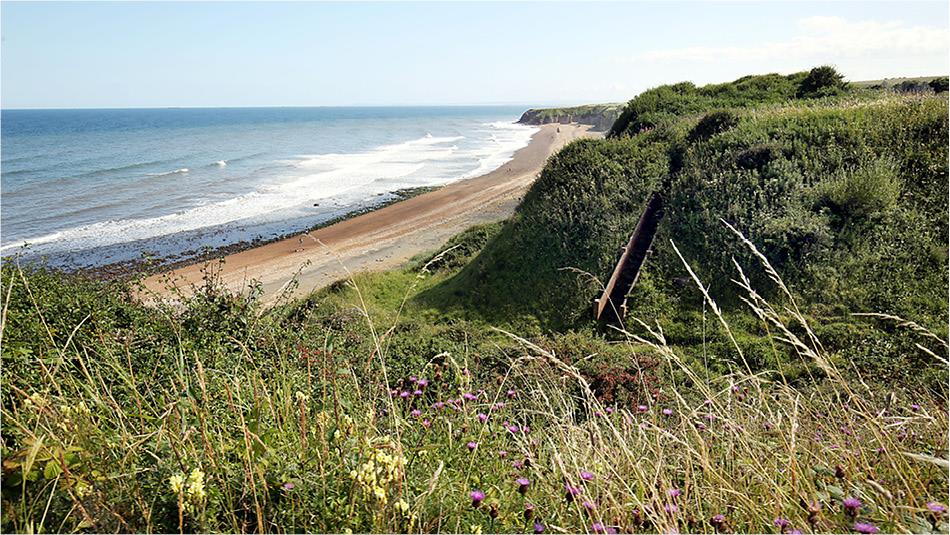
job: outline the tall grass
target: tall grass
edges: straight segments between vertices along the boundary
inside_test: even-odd
[[[737,265],[736,280],[749,307],[770,330],[773,343],[793,346],[799,358],[818,365],[813,378],[795,385],[740,365],[725,375],[701,374],[651,326],[649,337],[626,333],[623,343],[631,367],[659,358],[660,387],[643,382],[635,404],[612,405],[600,400],[576,364],[587,355],[562,355],[510,333],[514,346],[499,347],[505,364],[486,374],[468,354],[438,353],[409,377],[394,377],[390,342],[404,311],[401,304],[388,325],[377,325],[355,279],[356,307],[372,335],[371,355],[346,355],[345,342],[328,333],[319,343],[289,349],[280,339],[291,335],[254,307],[232,309],[211,285],[202,298],[219,314],[247,315],[247,337],[229,334],[202,345],[184,342],[184,329],[194,328],[195,317],[180,309],[160,311],[178,340],[156,365],[137,362],[137,346],[150,340],[102,331],[83,337],[85,318],[67,335],[49,326],[49,305],[32,291],[30,275],[5,271],[2,336],[5,366],[12,361],[7,321],[12,294],[26,300],[49,336],[45,349],[25,356],[38,372],[29,383],[3,375],[7,393],[3,406],[3,531],[242,532],[756,532],[947,531],[947,399],[910,398],[867,384],[861,370],[848,367],[826,352],[787,290],[781,306],[762,299]],[[947,342],[909,323],[921,333],[921,349],[945,360]],[[740,237],[775,283],[785,288],[778,274],[748,240]],[[406,290],[403,305],[429,270],[424,266]],[[710,311],[729,329],[711,294],[706,296]]]

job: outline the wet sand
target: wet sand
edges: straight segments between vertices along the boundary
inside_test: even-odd
[[[169,286],[177,287],[187,294],[193,285],[200,285],[206,272],[212,269],[228,289],[237,292],[245,291],[252,279],[262,283],[265,302],[272,300],[283,292],[295,275],[299,284],[292,294],[300,297],[359,271],[392,269],[421,253],[437,249],[452,236],[475,224],[497,221],[509,217],[551,154],[574,139],[601,135],[590,132],[588,125],[543,125],[527,146],[517,151],[511,161],[485,175],[452,183],[444,187],[320,229],[229,255],[217,260],[187,266],[149,277],[144,281],[146,289],[161,296],[169,295]]]

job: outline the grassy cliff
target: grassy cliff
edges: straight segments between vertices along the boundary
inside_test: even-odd
[[[595,532],[947,532],[947,188],[947,101],[928,95],[853,91],[829,72],[743,78],[732,88],[658,89],[630,102],[610,139],[576,141],[552,157],[511,221],[472,228],[399,270],[356,275],[300,300],[261,308],[253,288],[247,296],[228,295],[218,286],[212,269],[194,295],[163,305],[143,306],[135,283],[105,282],[6,263],[0,271],[0,331],[3,475],[0,526],[4,532]],[[635,317],[621,331],[596,325],[588,317],[598,278],[608,274],[648,195],[660,191],[667,207],[656,245],[630,301]],[[867,310],[904,316],[853,316]],[[749,238],[745,243],[723,220]]]
[[[567,124],[576,123],[591,125],[596,131],[607,131],[614,123],[623,108],[623,104],[617,103],[597,104],[568,107],[532,109],[527,110],[517,122],[524,124],[539,125],[553,123]]]

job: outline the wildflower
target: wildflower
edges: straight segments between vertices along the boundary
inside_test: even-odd
[[[477,448],[478,444],[476,441],[470,441],[467,443],[467,447],[471,453],[473,451]]]
[[[670,416],[673,414],[673,410],[668,408],[664,408],[663,410],[662,408],[662,414],[666,416]]]
[[[790,527],[790,521],[784,518],[775,518],[773,522],[774,525],[784,531],[789,525]]]
[[[287,482],[282,485],[283,489],[289,491],[294,489],[295,487],[294,483],[290,482]]]
[[[599,411],[595,411],[594,415],[596,416],[594,417],[603,417],[604,415],[603,413],[598,410]]]
[[[415,409],[411,411],[410,415],[415,418],[417,418],[421,416],[422,414],[421,410],[417,409]]]
[[[531,481],[529,479],[522,477],[515,480],[519,487],[518,492],[523,495],[527,492],[528,486],[529,488]]]
[[[880,532],[879,528],[871,523],[863,522],[856,522],[854,525],[854,530],[862,534],[875,534]]]
[[[494,411],[498,411],[505,408],[506,404],[503,402],[496,402],[491,406],[491,410]]]
[[[477,396],[471,393],[464,393],[461,397],[467,401],[475,401],[477,398]]]
[[[508,454],[509,453],[505,450],[499,450],[498,453],[499,458],[506,458]]]
[[[536,522],[535,522],[533,526],[534,533],[536,534],[540,534],[544,532],[545,528],[545,527],[542,523]]]
[[[532,503],[526,503],[523,514],[525,521],[529,521],[533,518],[535,507]]]
[[[594,474],[588,471],[581,471],[580,473],[580,477],[582,481],[588,482],[593,481],[595,477]]]
[[[417,386],[423,389],[427,386],[428,386],[429,382],[425,379],[421,378],[416,381]]]
[[[477,509],[485,498],[485,493],[477,489],[470,492],[469,495],[472,501],[472,506]]]
[[[674,504],[667,504],[663,506],[664,511],[671,514],[678,512],[678,507]]]
[[[615,409],[612,407],[607,407],[606,410],[607,414],[613,414],[613,413]]]
[[[419,389],[417,389],[413,391],[413,395],[417,396],[421,396],[423,393],[423,391]]]
[[[575,497],[581,493],[581,491],[579,488],[569,485],[565,486],[566,493],[565,498],[569,503],[574,501]]]
[[[403,391],[399,393],[399,397],[403,399],[408,399],[410,394],[409,393],[408,391]]]
[[[399,499],[394,505],[395,510],[403,514],[408,513],[410,507],[408,503],[403,499]]]
[[[677,488],[673,487],[675,488],[672,488],[667,491],[668,495],[672,498],[676,498],[680,496],[681,494],[681,490]]]
[[[522,461],[518,460],[514,460],[512,464],[513,468],[518,469],[520,469],[519,470],[523,468],[523,464]]]
[[[921,406],[920,405],[915,403],[911,405],[911,409],[916,412],[917,410],[918,412],[921,408]]]
[[[706,430],[707,426],[701,422],[696,422],[695,425],[696,429],[700,430],[701,431]]]
[[[474,524],[470,526],[470,528],[469,532],[475,535],[480,535],[482,534],[482,530],[481,525],[478,525]]]
[[[849,497],[844,499],[842,503],[847,513],[851,516],[856,516],[858,512],[862,505],[862,503],[860,500],[853,497]]]
[[[184,478],[183,474],[178,474],[174,475],[169,478],[169,485],[173,493],[177,494],[181,493],[184,487]]]
[[[935,502],[928,502],[926,505],[928,509],[932,512],[937,514],[941,514],[946,512],[946,508],[939,503]]]
[[[716,514],[710,519],[710,523],[717,531],[722,529],[724,527],[726,519],[724,515],[720,514]]]
[[[520,428],[516,425],[510,424],[512,425],[505,425],[506,431],[507,429],[510,433],[514,434],[518,433],[519,429]]]
[[[429,419],[423,419],[421,423],[421,424],[424,428],[428,429],[431,427],[431,423]]]
[[[194,468],[189,475],[188,480],[187,494],[196,499],[201,499],[205,497],[204,482],[204,473],[198,468]]]
[[[643,413],[647,412],[648,410],[648,406],[644,405],[638,405],[638,412]]]
[[[510,398],[514,398],[517,394],[515,390],[513,389],[509,389],[506,393],[507,396],[510,400]]]
[[[597,522],[592,525],[592,531],[595,533],[606,533],[606,530],[601,522]]]
[[[596,509],[596,505],[592,502],[588,500],[585,500],[582,504],[583,507],[588,511],[592,511]]]
[[[432,408],[436,409],[440,409],[444,408],[445,404],[445,403],[441,401],[436,401],[432,406]]]
[[[414,383],[418,380],[417,376],[410,376],[409,381],[412,383]]]
[[[487,421],[488,417],[489,416],[483,413],[479,413],[478,412],[477,417],[480,423],[484,423]]]

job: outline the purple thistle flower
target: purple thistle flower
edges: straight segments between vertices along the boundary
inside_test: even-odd
[[[667,491],[668,495],[672,498],[676,498],[680,496],[681,494],[681,490],[677,488],[673,487],[675,488],[672,488]]]
[[[518,469],[520,469],[519,470],[523,468],[523,464],[522,461],[518,460],[514,460],[512,464],[513,468]]]
[[[663,410],[662,408],[662,414],[666,416],[670,416],[673,414],[673,410],[668,408],[664,408]]]
[[[505,408],[506,404],[503,402],[496,402],[491,406],[491,410],[494,411],[498,411]]]
[[[416,381],[417,386],[418,386],[423,389],[428,386],[429,382],[425,379],[421,378]]]
[[[428,429],[431,427],[431,423],[429,419],[426,419],[422,420],[421,424],[424,428]]]
[[[422,413],[421,410],[417,409],[415,409],[411,411],[410,415],[415,418],[416,418],[420,417]]]
[[[671,514],[678,512],[678,507],[674,504],[665,504],[663,507],[664,511]]]
[[[581,471],[580,473],[580,477],[582,481],[588,482],[592,481],[595,479],[595,475],[592,473],[588,471]]]
[[[473,451],[477,448],[478,444],[476,441],[469,441],[467,444],[467,449],[468,447],[469,451]]]
[[[928,502],[926,505],[929,510],[934,513],[941,514],[946,512],[946,508],[941,504],[937,502]]]
[[[588,500],[585,500],[582,504],[583,507],[588,511],[592,511],[596,509],[596,505],[592,502]]]
[[[526,503],[524,507],[523,516],[526,521],[530,521],[533,518],[535,507],[532,503]]]
[[[854,530],[862,534],[876,534],[880,532],[879,528],[871,523],[863,522],[856,522],[854,525]]]
[[[848,497],[843,500],[842,504],[850,516],[856,516],[858,512],[862,505],[862,503],[860,500],[853,497]]]
[[[517,434],[519,430],[519,426],[512,424],[505,424],[505,426],[506,430],[513,434]]]
[[[287,482],[283,484],[283,489],[289,491],[294,489],[295,487],[294,483],[290,482]]]
[[[413,383],[414,383],[418,380],[417,376],[410,376],[409,381]]]
[[[603,417],[604,415],[603,413],[598,410],[599,411],[595,411],[594,415],[596,416],[594,417]]]
[[[713,525],[717,530],[722,528],[725,523],[726,517],[722,514],[715,514],[710,520],[711,525]]]
[[[613,407],[609,406],[606,408],[606,412],[608,415],[613,413],[615,409]]]
[[[487,421],[488,417],[489,416],[483,413],[479,413],[478,412],[477,417],[480,423],[484,423]]]
[[[431,406],[435,409],[440,409],[444,408],[445,404],[445,403],[441,401],[437,401]]]
[[[545,528],[545,527],[542,523],[538,522],[534,523],[533,528],[535,534],[540,534],[544,532]]]
[[[499,458],[506,458],[508,454],[509,453],[505,450],[499,450],[498,453]]]
[[[477,489],[470,492],[469,495],[472,501],[472,506],[476,508],[480,506],[481,502],[485,499],[485,493],[482,491]]]
[[[517,394],[516,390],[512,389],[509,389],[506,393],[507,396],[510,400],[510,398],[514,398]]]
[[[696,428],[701,431],[706,430],[707,426],[701,422],[696,422],[695,425]]]
[[[644,405],[638,405],[637,410],[639,411],[637,412],[643,413],[647,412],[649,410],[648,406]]]
[[[527,491],[531,483],[529,479],[522,477],[515,480],[518,485],[518,492],[524,495]]]
[[[423,391],[419,389],[415,389],[417,390],[414,390],[413,395],[417,396],[421,396],[423,393]]]
[[[598,522],[597,522],[592,525],[592,531],[595,533],[606,533],[606,530],[602,523]]]
[[[569,503],[574,501],[575,497],[579,495],[582,491],[578,488],[570,485],[566,485],[565,488],[566,491],[565,498]]]
[[[775,518],[773,522],[774,525],[779,528],[783,530],[789,526],[790,525],[790,521],[784,518]]]
[[[471,393],[466,392],[461,397],[468,401],[473,401],[477,399],[477,396]]]
[[[790,531],[789,531],[787,535],[803,535],[802,531],[798,529],[794,529]]]
[[[921,408],[921,406],[920,405],[915,403],[911,405],[911,409],[916,412],[917,410],[918,412]]]
[[[410,394],[409,393],[408,391],[403,391],[399,393],[399,397],[403,399],[408,399]]]

